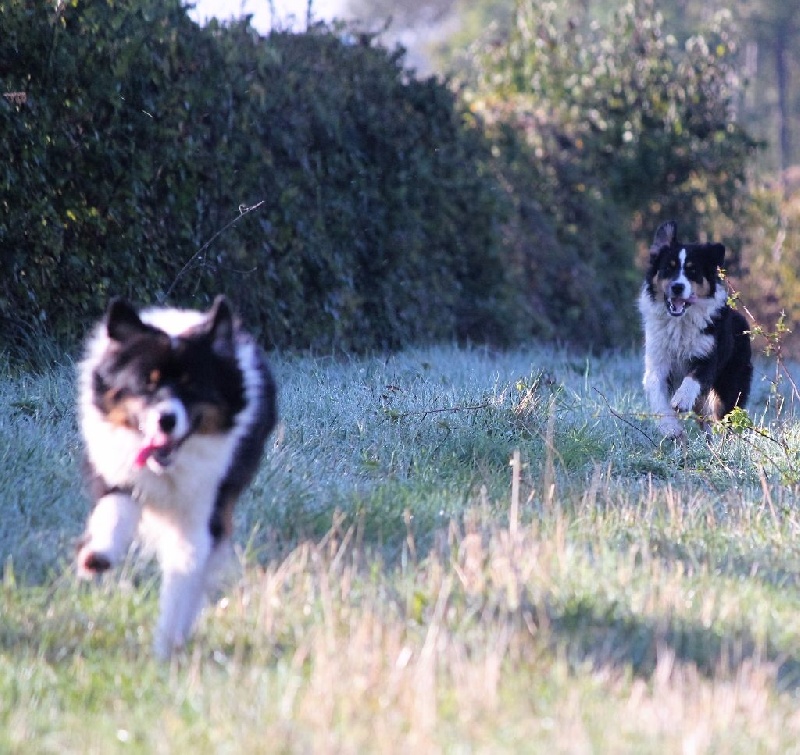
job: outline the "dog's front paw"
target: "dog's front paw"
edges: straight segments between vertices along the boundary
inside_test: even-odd
[[[136,533],[141,512],[140,508],[128,494],[112,493],[103,497],[98,501],[89,518],[84,535],[77,545],[77,571],[81,578],[91,578],[108,570],[122,561]]]
[[[85,540],[79,544],[76,562],[78,576],[83,579],[90,579],[109,570],[114,565],[110,555],[92,548],[90,541]]]
[[[701,391],[701,387],[698,381],[690,377],[686,377],[674,394],[671,400],[671,405],[676,411],[683,412],[688,412],[692,411],[699,396]]]
[[[677,439],[684,437],[684,432],[683,425],[677,417],[671,416],[667,417],[662,417],[658,424],[661,432],[666,438]]]

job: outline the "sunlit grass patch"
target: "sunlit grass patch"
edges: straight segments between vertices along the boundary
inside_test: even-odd
[[[94,584],[79,584],[70,571],[71,542],[80,532],[88,506],[82,492],[69,370],[0,382],[0,431],[8,449],[1,469],[7,525],[0,534],[3,579],[0,592],[0,750],[46,752],[170,751],[387,752],[427,751],[644,752],[791,751],[800,729],[795,703],[800,679],[800,519],[794,482],[797,427],[788,400],[777,413],[773,393],[757,394],[750,412],[754,427],[707,436],[690,426],[687,444],[661,443],[643,405],[639,359],[623,355],[584,359],[550,349],[507,353],[444,348],[343,360],[275,356],[282,419],[254,485],[242,499],[236,522],[241,574],[205,612],[191,645],[169,664],[157,664],[149,654],[156,611],[156,571],[134,555],[120,570]]]

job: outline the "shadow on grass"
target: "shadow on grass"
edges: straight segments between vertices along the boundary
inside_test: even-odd
[[[660,658],[670,656],[676,663],[693,665],[700,674],[710,679],[717,676],[735,677],[745,663],[775,668],[775,681],[778,691],[796,692],[800,687],[800,657],[794,652],[788,652],[772,641],[756,638],[747,628],[735,628],[723,631],[694,622],[667,617],[654,619],[635,616],[624,605],[612,603],[602,606],[590,598],[573,600],[558,606],[547,601],[520,607],[519,612],[525,626],[544,630],[547,643],[553,652],[561,652],[576,669],[588,663],[594,668],[627,668],[637,677],[649,679],[656,673]]]

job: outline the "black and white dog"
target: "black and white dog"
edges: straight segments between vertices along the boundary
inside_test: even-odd
[[[105,571],[121,561],[137,535],[156,554],[162,573],[159,619],[154,642],[156,654],[164,659],[187,641],[207,590],[214,586],[214,578],[231,555],[232,513],[235,502],[256,472],[266,440],[276,422],[276,388],[264,355],[252,338],[238,327],[226,298],[218,297],[208,313],[159,307],[139,312],[123,300],[112,300],[105,317],[89,337],[79,372],[79,414],[94,505],[76,555],[78,572],[86,578]]]
[[[660,430],[668,437],[682,437],[684,428],[677,413],[694,411],[704,421],[719,420],[738,406],[743,407],[749,395],[752,377],[751,348],[747,320],[727,304],[727,292],[719,271],[724,261],[725,247],[718,243],[683,244],[677,241],[677,224],[670,220],[657,229],[650,251],[648,269],[638,302],[643,322],[645,345],[644,387],[652,413],[657,417]]]

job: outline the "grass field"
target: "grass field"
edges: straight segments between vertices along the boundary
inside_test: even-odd
[[[401,753],[800,753],[800,515],[800,426],[790,376],[765,359],[759,365],[750,412],[754,427],[706,438],[690,424],[686,446],[662,443],[644,409],[638,354],[591,357],[541,348],[505,353],[444,347],[369,358],[272,357],[280,388],[281,423],[259,475],[237,511],[242,577],[203,616],[191,646],[169,664],[156,664],[149,651],[156,610],[157,573],[135,556],[113,575],[94,585],[79,584],[71,572],[72,542],[81,532],[88,504],[83,496],[70,366],[35,375],[3,374],[0,378],[0,570],[0,753],[200,752]]]

